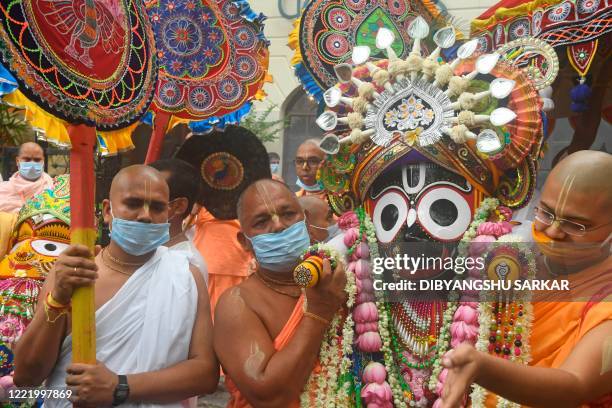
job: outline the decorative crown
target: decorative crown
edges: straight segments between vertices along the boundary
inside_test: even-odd
[[[330,195],[330,201],[338,213],[345,211],[362,201],[373,180],[386,168],[413,150],[430,160],[463,176],[487,195],[497,195],[506,206],[517,207],[526,201],[534,186],[535,162],[539,156],[544,135],[542,109],[551,103],[544,103],[538,91],[550,86],[558,71],[558,60],[553,50],[542,41],[531,38],[513,42],[490,54],[476,55],[479,40],[473,39],[465,42],[457,48],[455,58],[447,62],[441,56],[441,51],[453,47],[456,41],[455,29],[449,26],[439,30],[433,35],[434,51],[423,57],[421,43],[429,34],[429,26],[423,18],[417,16],[408,27],[408,34],[413,40],[412,49],[405,59],[399,58],[392,47],[396,36],[385,27],[378,29],[375,46],[386,53],[387,59],[375,61],[370,60],[371,49],[367,46],[357,46],[352,49],[352,64],[344,63],[334,66],[339,83],[325,91],[323,98],[327,108],[315,121],[327,133],[319,145],[330,157],[320,171],[319,179]]]

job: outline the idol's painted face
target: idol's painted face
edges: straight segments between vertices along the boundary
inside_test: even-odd
[[[374,224],[382,255],[393,256],[407,252],[408,243],[440,242],[444,245],[430,246],[431,256],[450,255],[471,223],[474,210],[477,205],[475,201],[475,190],[466,179],[432,162],[418,162],[398,165],[384,172],[373,184],[368,195],[368,206]],[[428,247],[419,244],[419,250]]]
[[[14,233],[11,250],[0,264],[0,277],[5,279],[14,277],[25,278],[44,279],[47,275],[60,253],[66,249],[70,242],[70,227],[62,221],[48,214],[41,214],[24,221]]]

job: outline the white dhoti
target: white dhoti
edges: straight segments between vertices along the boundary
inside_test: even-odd
[[[117,374],[133,374],[154,371],[172,366],[187,359],[194,324],[197,311],[198,293],[195,281],[189,269],[187,255],[161,247],[149,261],[135,272],[111,299],[96,311],[96,358]],[[69,334],[63,342],[58,361],[46,383],[47,388],[65,387],[66,369],[71,363],[72,338]],[[69,400],[46,400],[44,407],[71,407]],[[152,407],[160,405],[142,404],[125,404],[124,406]],[[181,401],[163,407],[182,407]]]

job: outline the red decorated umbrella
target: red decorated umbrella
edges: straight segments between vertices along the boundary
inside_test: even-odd
[[[237,123],[250,109],[252,100],[263,98],[262,88],[267,76],[268,58],[268,43],[263,34],[263,15],[252,12],[247,1],[217,0],[187,0],[183,1],[163,0],[152,0],[145,3],[155,34],[159,67],[159,80],[156,90],[153,109],[155,113],[154,130],[145,162],[155,161],[159,156],[164,135],[171,119],[195,122],[191,125],[199,131],[206,131],[215,126],[222,127],[226,124]]]
[[[129,128],[146,112],[153,97],[157,71],[152,32],[141,3],[135,0],[0,0],[0,55],[4,65],[15,77],[20,89],[4,97],[5,101],[24,106],[28,109],[28,117],[36,127],[46,131],[45,136],[49,141],[71,146],[71,240],[73,244],[86,244],[93,252],[96,236],[94,225],[94,152],[97,131],[107,132],[98,136],[101,148],[111,153],[131,146],[129,134],[120,130]],[[93,287],[79,288],[73,295],[73,362],[95,363],[95,341],[94,300]]]
[[[610,83],[612,64],[610,57],[612,46],[612,2],[601,0],[503,0],[493,6],[472,22],[472,35],[480,39],[480,48],[485,51],[495,50],[514,40],[530,36],[544,40],[554,48],[560,59],[560,72],[554,86],[555,109],[552,113],[553,118],[569,117],[571,126],[576,130],[572,144],[557,156],[556,160],[567,151],[571,152],[589,148],[595,139],[600,122],[600,117],[605,117],[612,104],[612,94],[606,93]]]

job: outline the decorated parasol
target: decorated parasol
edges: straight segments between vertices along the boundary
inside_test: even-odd
[[[250,8],[247,1],[217,0],[188,0],[179,2],[168,0],[151,0],[146,2],[147,11],[152,24],[156,39],[159,64],[159,80],[156,90],[153,109],[155,113],[154,131],[146,159],[147,163],[156,160],[159,156],[164,135],[170,124],[188,120],[196,133],[208,132],[214,126],[222,128],[227,124],[236,124],[250,109],[252,99],[263,99],[262,87],[267,78],[268,56],[268,43],[263,34],[263,14],[256,15]]]
[[[601,117],[608,120],[612,105],[612,96],[607,92],[610,82],[609,71],[612,67],[610,56],[612,49],[612,3],[604,0],[503,0],[493,6],[472,22],[472,35],[479,39],[481,51],[489,51],[505,47],[508,42],[531,36],[543,40],[553,47],[560,59],[560,70],[557,81],[554,85],[554,94],[555,108],[551,115],[554,118],[569,117],[570,123],[576,132],[570,146],[557,155],[556,160],[568,150],[568,152],[589,148],[596,137]],[[543,72],[548,69],[538,58],[531,58],[532,69]]]
[[[96,131],[107,132],[97,135],[100,149],[110,154],[131,147],[131,128],[147,110],[153,97],[157,71],[152,31],[140,2],[133,0],[1,0],[0,5],[0,56],[4,65],[16,79],[20,89],[4,96],[4,102],[27,108],[27,117],[37,129],[43,130],[48,141],[71,147],[71,243],[87,245],[93,251],[96,238],[94,226],[94,150],[96,143]],[[95,331],[93,286],[76,290],[73,297],[73,362],[95,363]]]

